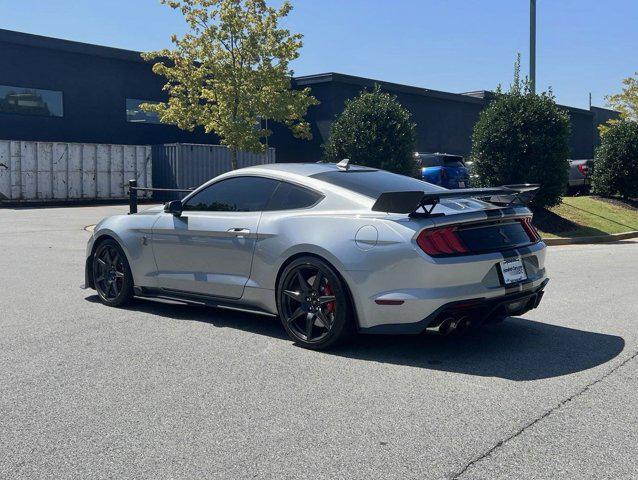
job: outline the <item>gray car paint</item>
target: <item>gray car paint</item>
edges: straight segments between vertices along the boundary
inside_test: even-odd
[[[266,212],[184,212],[181,219],[158,207],[135,214],[109,217],[98,224],[87,246],[87,259],[91,254],[96,241],[105,235],[115,238],[121,245],[129,261],[136,287],[177,290],[209,295],[242,307],[277,315],[275,291],[278,275],[287,261],[298,255],[316,255],[328,261],[344,279],[352,295],[359,325],[363,329],[391,324],[407,324],[419,322],[445,303],[472,298],[495,298],[511,292],[500,284],[496,265],[505,258],[500,252],[447,258],[431,258],[416,245],[416,238],[422,229],[451,224],[482,221],[491,218],[519,218],[531,216],[531,211],[521,206],[502,210],[482,201],[471,199],[442,201],[434,210],[444,216],[416,219],[403,215],[370,211],[375,200],[308,176],[337,167],[327,164],[272,164],[235,170],[212,179],[187,197],[212,184],[235,175],[254,175],[283,180],[320,191],[325,198],[312,208]],[[545,281],[545,244],[540,242],[513,254],[524,261],[530,281],[523,287],[519,285],[515,289],[533,289]],[[374,302],[379,299],[404,300],[402,305],[379,305]],[[239,236],[228,231],[235,228],[250,230]],[[424,189],[439,189],[424,182]]]

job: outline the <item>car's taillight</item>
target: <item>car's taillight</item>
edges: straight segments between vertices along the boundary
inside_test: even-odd
[[[417,238],[417,243],[422,250],[429,255],[433,256],[466,253],[469,251],[458,236],[456,227],[446,227],[422,231]]]
[[[441,180],[442,179],[446,179],[447,177],[447,172],[445,168],[441,168],[440,173]]]
[[[528,236],[532,242],[536,242],[540,240],[540,236],[535,228],[532,223],[532,219],[530,216],[525,218],[519,219],[519,221],[523,227]]]
[[[589,172],[589,167],[585,164],[581,164],[577,166],[577,167],[579,171],[583,176],[587,176]]]

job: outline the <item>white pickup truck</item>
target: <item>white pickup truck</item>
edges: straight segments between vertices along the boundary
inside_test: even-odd
[[[590,177],[592,168],[593,160],[589,159],[575,159],[573,160],[569,159],[569,167],[568,190],[571,192],[577,192],[588,193],[590,186]]]

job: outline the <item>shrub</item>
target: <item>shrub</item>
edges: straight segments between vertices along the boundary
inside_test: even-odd
[[[363,91],[355,98],[346,101],[344,110],[332,124],[328,141],[324,146],[325,158],[331,161],[339,161],[344,158],[349,158],[352,163],[388,170],[400,174],[411,175],[415,173],[416,165],[414,157],[415,147],[415,126],[411,121],[411,114],[397,101],[396,96],[382,92],[377,84],[373,91]]]
[[[568,164],[570,125],[568,114],[557,106],[551,92],[536,94],[532,93],[527,82],[520,82],[516,70],[514,82],[509,92],[503,93],[498,90],[489,105],[480,115],[479,121],[475,124],[472,140],[473,171],[478,175],[478,182],[484,186],[498,186],[506,184],[527,183],[539,183],[541,187],[534,200],[533,205],[539,207],[547,207],[559,204],[568,181]]]
[[[611,196],[618,195],[625,198],[638,196],[638,122],[632,121],[621,121],[611,125],[602,136],[601,144],[597,149],[595,155],[594,169],[592,179],[594,193],[604,196]]]

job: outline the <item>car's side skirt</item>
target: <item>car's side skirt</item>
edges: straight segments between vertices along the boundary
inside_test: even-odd
[[[252,305],[245,304],[240,300],[233,300],[218,298],[206,295],[167,289],[143,287],[134,287],[135,296],[146,298],[155,298],[179,301],[190,304],[202,305],[233,310],[273,317],[277,315]]]

